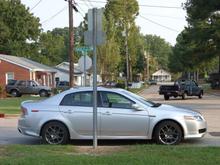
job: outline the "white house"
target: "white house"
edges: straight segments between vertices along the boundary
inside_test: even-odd
[[[160,82],[165,81],[171,81],[171,74],[168,72],[162,69],[159,70],[152,74],[152,79]]]
[[[57,80],[62,81],[69,81],[69,62],[63,62],[61,63],[55,67],[56,71],[55,78],[57,82]],[[80,71],[78,64],[74,64],[74,84],[78,86],[82,86],[83,79],[84,75],[83,77],[83,72]]]

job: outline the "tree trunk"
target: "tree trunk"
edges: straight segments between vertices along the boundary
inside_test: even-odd
[[[219,55],[219,75],[220,73],[220,53]]]

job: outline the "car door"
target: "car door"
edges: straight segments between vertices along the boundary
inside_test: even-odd
[[[123,138],[130,137],[146,137],[147,135],[149,123],[149,119],[148,112],[144,110],[142,111],[135,110],[132,106],[135,102],[131,100],[120,94],[113,92],[103,92],[105,91],[101,92],[100,91],[102,103],[102,107],[99,108],[99,112],[101,113],[101,122],[100,126],[101,132],[101,137],[103,138],[107,137],[119,136]]]
[[[28,92],[27,85],[27,81],[24,81],[22,80],[18,82],[17,85],[18,90],[19,88],[20,93],[25,94],[29,93]]]
[[[63,115],[71,124],[72,129],[79,135],[90,136],[94,135],[93,134],[93,107],[92,91],[85,91],[81,92],[77,92],[69,94],[66,95],[61,102],[59,107],[61,112]],[[99,124],[99,120],[98,118],[98,122]]]
[[[197,83],[194,81],[191,82],[192,88],[192,95],[196,96],[200,94],[200,88],[199,88]]]
[[[38,94],[37,89],[37,87],[35,83],[33,82],[35,81],[30,81],[32,80],[28,81],[27,80],[26,93],[29,94]]]

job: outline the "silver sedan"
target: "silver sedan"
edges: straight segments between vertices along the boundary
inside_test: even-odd
[[[98,90],[97,103],[98,119],[98,139],[153,139],[160,144],[178,144],[183,139],[200,138],[204,136],[207,130],[207,125],[205,120],[201,114],[194,111],[156,103],[148,101],[141,97],[128,91],[121,89],[110,89],[100,87]],[[32,136],[41,137],[44,143],[53,144],[65,144],[71,139],[92,139],[93,131],[93,96],[91,87],[80,87],[70,89],[59,94],[41,101],[24,101],[21,105],[22,114],[18,122],[18,129],[20,133]]]

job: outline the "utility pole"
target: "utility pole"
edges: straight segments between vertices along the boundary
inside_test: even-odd
[[[70,87],[74,87],[74,56],[73,52],[74,42],[74,37],[73,22],[73,6],[74,0],[68,0],[69,8],[69,53],[68,51],[69,57],[69,77]]]

